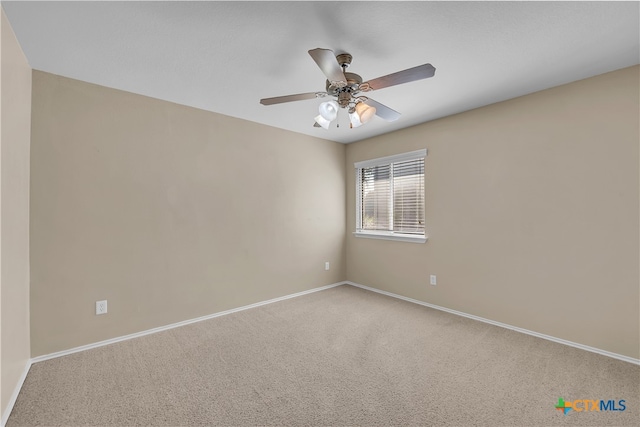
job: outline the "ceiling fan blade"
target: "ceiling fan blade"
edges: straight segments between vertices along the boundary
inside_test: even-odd
[[[424,64],[419,66],[408,69],[387,75],[371,80],[363,84],[368,84],[371,90],[376,90],[396,85],[433,77],[435,73],[435,68],[430,64]]]
[[[263,105],[270,105],[303,100],[312,99],[326,96],[327,94],[324,92],[311,92],[309,93],[305,93],[283,96],[268,98],[261,99],[260,102]]]
[[[337,82],[342,82],[346,85],[347,81],[341,66],[339,64],[333,51],[329,49],[316,48],[308,51],[308,52],[328,79],[330,83]]]
[[[387,121],[394,121],[398,119],[402,114],[382,104],[370,98],[363,102],[372,107],[376,107],[376,115]]]

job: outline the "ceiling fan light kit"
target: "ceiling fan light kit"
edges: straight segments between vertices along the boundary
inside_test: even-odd
[[[314,127],[321,127],[328,130],[331,122],[336,119],[340,108],[346,109],[349,116],[351,128],[356,128],[368,122],[376,115],[387,121],[395,121],[400,117],[400,113],[368,97],[359,96],[359,92],[368,92],[400,84],[433,77],[436,69],[430,64],[425,64],[364,82],[358,74],[346,72],[346,68],[351,64],[352,55],[345,53],[335,55],[333,51],[329,49],[316,48],[308,51],[309,54],[323,72],[327,78],[325,86],[327,92],[314,92],[260,99],[261,105],[271,105],[283,103],[332,96],[333,100],[321,103],[319,107],[319,115],[315,117]]]

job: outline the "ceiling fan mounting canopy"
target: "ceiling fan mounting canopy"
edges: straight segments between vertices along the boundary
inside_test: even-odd
[[[434,76],[435,68],[430,64],[425,64],[364,82],[360,75],[345,71],[353,59],[351,54],[347,53],[336,54],[330,49],[317,48],[307,51],[327,78],[325,86],[326,92],[313,92],[261,99],[260,104],[268,105],[332,96],[339,107],[347,109],[351,120],[351,127],[357,127],[367,122],[374,113],[385,120],[394,121],[400,117],[400,113],[367,97],[358,95],[362,92],[367,92],[405,83],[428,78]],[[321,115],[317,117],[314,126],[328,129],[329,120],[322,113],[327,107],[324,102],[320,108]],[[369,107],[364,109],[364,105],[357,106],[363,103]],[[366,112],[366,118],[362,115]]]
[[[338,63],[343,69],[343,70],[347,68],[351,63],[352,59],[352,55],[348,53],[344,53],[336,55],[336,59]]]

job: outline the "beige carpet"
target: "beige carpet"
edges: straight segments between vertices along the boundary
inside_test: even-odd
[[[375,426],[380,425],[467,426],[640,425],[640,370],[639,366],[503,329],[346,285],[140,338],[33,364],[6,426],[101,426],[150,425],[154,426],[271,425]],[[626,399],[626,412],[570,412],[565,415],[553,407],[561,396],[568,401],[578,399]]]

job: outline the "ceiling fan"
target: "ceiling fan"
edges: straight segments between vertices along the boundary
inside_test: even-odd
[[[351,128],[358,127],[367,122],[375,115],[387,121],[395,121],[400,117],[400,113],[370,98],[360,95],[363,92],[368,92],[396,85],[433,77],[436,69],[430,64],[425,64],[363,82],[361,77],[357,74],[345,71],[352,61],[352,55],[346,53],[336,54],[330,49],[317,48],[307,51],[327,78],[325,92],[312,92],[260,99],[260,104],[265,105],[271,105],[290,102],[317,98],[332,97],[334,100],[323,102],[319,107],[319,114],[315,119],[314,126],[328,129],[331,122],[336,119],[339,108],[343,108],[348,111]]]

